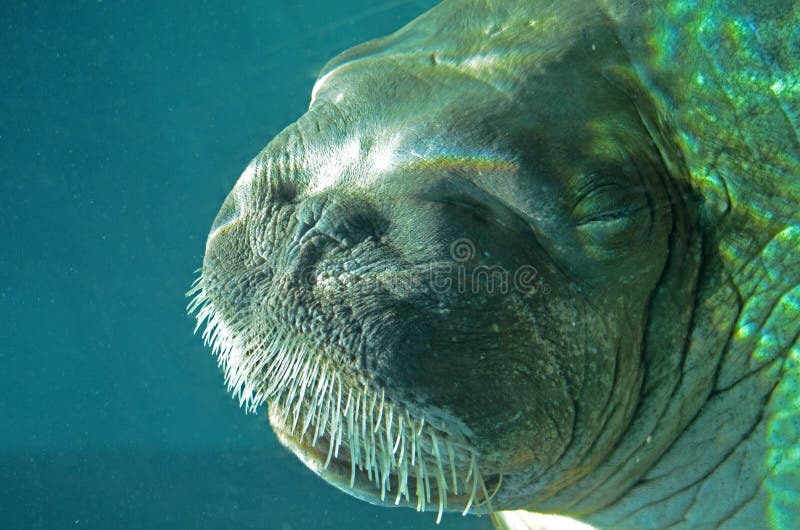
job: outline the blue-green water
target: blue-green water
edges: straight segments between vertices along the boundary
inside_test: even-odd
[[[316,72],[335,52],[395,29],[435,3],[429,0],[376,4],[368,0],[283,2],[121,2],[104,0],[64,2],[4,2],[0,10],[0,239],[0,389],[0,528],[152,528],[401,529],[434,528],[435,515],[372,507],[343,495],[318,479],[278,445],[263,416],[245,414],[225,392],[222,375],[185,314],[185,292],[201,262],[206,233],[221,202],[249,160],[273,135],[304,112]],[[451,514],[439,529],[489,528],[488,521]]]

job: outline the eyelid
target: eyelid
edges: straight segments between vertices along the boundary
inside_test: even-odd
[[[622,190],[622,186],[616,180],[614,177],[604,172],[594,172],[586,176],[584,185],[580,187],[576,196],[575,207],[576,207],[588,197],[595,194],[600,190],[607,189],[617,189]]]
[[[592,223],[616,223],[621,220],[628,219],[645,208],[646,205],[640,203],[630,189],[625,187],[612,176],[604,174],[596,174],[595,180],[590,180],[584,188],[579,192],[577,200],[573,210],[575,214],[578,227]]]
[[[454,195],[431,199],[431,202],[453,206],[467,212],[482,222],[487,223],[491,222],[496,216],[493,209],[481,203],[475,199],[466,195]]]
[[[445,204],[449,204],[475,210],[486,210],[486,207],[476,200],[471,197],[464,195],[453,195],[444,197],[429,199],[434,202]]]
[[[588,216],[584,219],[578,222],[578,226],[596,222],[615,222],[623,219],[628,218],[644,209],[643,205],[636,206],[626,205],[616,209],[612,209],[593,216]]]
[[[484,222],[497,224],[511,230],[523,232],[531,230],[531,225],[527,222],[526,218],[496,197],[475,186],[474,190],[462,191],[455,191],[438,196],[429,195],[423,196],[424,200],[435,203],[450,205],[467,210]]]

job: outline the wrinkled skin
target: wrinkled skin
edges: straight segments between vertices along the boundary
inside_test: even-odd
[[[709,466],[724,466],[731,449],[749,442],[738,430],[720,451],[685,433],[703,429],[701,407],[714,407],[712,387],[736,314],[736,282],[714,250],[724,237],[713,229],[705,199],[662,107],[623,45],[618,12],[596,6],[451,3],[440,6],[391,37],[358,47],[333,60],[320,75],[308,113],[274,139],[247,169],[223,205],[208,239],[201,283],[202,295],[244,358],[266,356],[269,340],[297,341],[345,380],[344,388],[366,388],[415,418],[426,418],[441,436],[463,442],[475,456],[494,510],[522,509],[570,515],[604,527],[655,527],[676,524],[668,507],[675,492],[704,483],[711,473],[681,484],[681,473],[671,476],[661,490],[640,492],[635,484],[669,460],[679,468],[696,457],[675,451],[682,443],[699,447]],[[241,397],[248,402],[271,401],[270,418],[282,441],[331,483],[372,502],[383,502],[361,469],[350,485],[346,451],[324,467],[325,455],[279,417],[286,404],[267,395],[276,373],[266,369],[243,371]],[[751,481],[705,482],[709,488],[756,488],[765,473],[756,469]],[[750,390],[760,410],[776,379],[763,377]],[[754,493],[745,520],[762,527],[766,508]],[[448,492],[451,509],[463,509],[464,493]],[[494,283],[477,271],[504,273],[509,285]],[[224,360],[230,382],[238,367],[244,361]],[[747,412],[743,423],[757,429],[759,419]],[[523,287],[517,271],[533,273]],[[714,525],[730,516],[730,509],[709,522]]]

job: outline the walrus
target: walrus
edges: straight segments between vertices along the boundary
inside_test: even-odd
[[[497,528],[541,528],[551,513],[601,528],[788,528],[800,518],[799,422],[800,286],[800,4],[788,1],[507,1],[447,0],[393,34],[347,50],[325,66],[313,89],[309,110],[268,144],[241,175],[213,223],[190,307],[222,367],[229,390],[251,411],[266,403],[270,423],[282,443],[325,480],[365,501],[438,512],[489,513]]]

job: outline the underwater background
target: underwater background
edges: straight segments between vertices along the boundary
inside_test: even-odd
[[[263,413],[248,416],[226,392],[221,372],[185,312],[186,293],[202,260],[206,235],[222,201],[249,160],[277,133],[305,111],[316,73],[336,52],[398,28],[436,2],[420,0],[377,3],[368,0],[279,2],[263,1],[96,1],[2,2],[0,15],[0,299],[0,528],[259,528],[283,530],[326,529],[489,529],[489,519],[446,514],[441,525],[434,525],[435,514],[374,507],[344,495],[315,476],[276,442]]]

